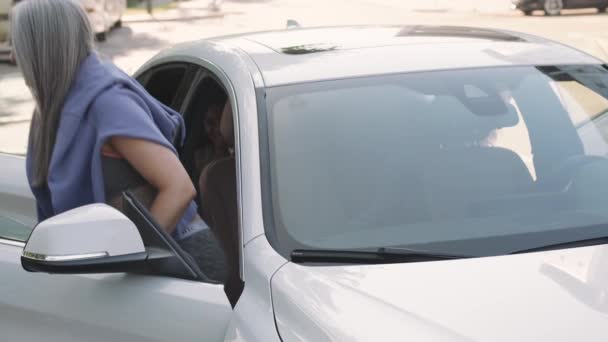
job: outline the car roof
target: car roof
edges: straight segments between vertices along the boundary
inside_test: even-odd
[[[267,87],[325,80],[397,73],[485,67],[536,65],[589,64],[601,64],[600,60],[573,48],[532,35],[502,30],[448,26],[343,26],[341,27],[299,28],[214,38],[213,41],[232,45],[249,55],[258,67]]]

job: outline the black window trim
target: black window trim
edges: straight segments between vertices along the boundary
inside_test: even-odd
[[[135,79],[146,89],[148,89],[149,83],[153,76],[159,72],[175,68],[184,68],[184,75],[180,81],[176,92],[171,104],[168,106],[183,114],[181,111],[187,95],[189,94],[189,87],[197,75],[196,68],[197,66],[188,62],[175,62],[173,61],[156,65],[145,71]]]

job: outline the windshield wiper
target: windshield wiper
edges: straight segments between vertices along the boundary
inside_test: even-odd
[[[471,258],[475,256],[449,254],[395,247],[384,247],[380,248],[358,249],[344,250],[346,249],[298,249],[291,252],[291,261],[297,263],[320,263],[375,264],[401,263],[445,260]]]
[[[559,243],[549,244],[536,247],[519,250],[513,251],[508,254],[518,254],[536,252],[555,250],[562,249],[570,248],[583,247],[597,245],[608,244],[608,236],[603,236],[605,237],[600,237],[578,240]]]

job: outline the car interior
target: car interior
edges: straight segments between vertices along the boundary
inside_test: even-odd
[[[471,91],[464,102],[455,88],[448,93],[427,93],[420,86],[425,81],[408,83],[408,87],[392,84],[323,90],[302,91],[292,96],[279,97],[272,111],[283,114],[270,116],[270,139],[273,200],[276,206],[275,221],[307,248],[347,248],[385,245],[405,240],[416,248],[447,250],[428,245],[434,241],[459,240],[462,236],[481,237],[572,227],[572,220],[589,225],[606,220],[603,211],[597,210],[605,189],[602,174],[608,165],[605,157],[591,155],[586,149],[566,110],[554,91],[542,77],[528,77],[511,94],[518,105],[505,103],[499,111],[491,102],[501,100],[498,92],[479,97]],[[476,243],[480,256],[492,249]],[[492,143],[493,133],[505,138]],[[475,251],[469,246],[453,252]],[[315,140],[309,139],[310,132],[315,132]],[[507,245],[492,250],[508,249]],[[483,97],[490,101],[483,105]]]
[[[182,161],[197,187],[199,204],[199,213],[212,230],[223,248],[228,266],[228,276],[225,283],[225,290],[230,301],[234,306],[243,289],[243,284],[240,278],[238,235],[238,222],[235,157],[233,152],[234,146],[234,137],[233,114],[225,90],[211,75],[203,78],[198,84],[184,115],[188,132],[181,155]],[[218,126],[219,136],[227,150],[226,154],[221,154],[201,165],[201,161],[197,160],[196,155],[199,151],[207,148],[212,142],[209,136],[209,124]],[[212,113],[208,110],[213,107],[222,109],[219,120],[209,121],[206,116]]]
[[[437,96],[432,105],[397,87],[370,88],[344,89],[311,95],[311,99],[300,96],[309,106],[305,108],[289,108],[291,116],[275,116],[276,124],[274,149],[278,159],[290,167],[288,172],[276,172],[279,188],[290,186],[292,191],[279,191],[278,203],[286,210],[283,214],[289,222],[307,224],[309,228],[296,230],[321,237],[323,231],[334,231],[342,227],[355,225],[389,226],[406,222],[413,223],[430,219],[441,220],[467,216],[466,205],[475,199],[504,192],[509,189],[523,189],[532,183],[532,178],[520,157],[507,149],[476,147],[477,142],[492,130],[517,124],[519,119],[514,109],[500,116],[482,117],[473,115],[451,96]],[[362,93],[385,100],[381,108],[362,97]],[[308,178],[301,172],[306,172],[318,186],[311,189],[307,182],[297,180]],[[306,141],[306,132],[318,132],[316,142]],[[287,134],[294,143],[283,149],[279,141],[287,141]],[[414,146],[397,151],[391,151],[390,146]],[[318,200],[302,200],[302,195],[312,195]],[[327,165],[327,169],[306,167],[306,165]],[[357,155],[365,156],[365,166]],[[287,108],[280,107],[274,110],[285,112]],[[478,160],[493,160],[481,165]],[[309,215],[310,211],[323,213],[319,215]],[[403,115],[403,108],[408,108],[407,115]],[[468,167],[479,163],[478,169]],[[316,127],[319,122],[325,122],[324,126]],[[332,155],[331,160],[320,159]],[[375,117],[366,113],[379,113]]]
[[[229,301],[234,306],[242,292],[244,284],[240,278],[238,235],[238,221],[236,183],[236,166],[234,154],[234,130],[232,112],[227,93],[215,76],[206,71],[194,66],[178,64],[161,67],[153,71],[151,75],[143,75],[140,80],[149,92],[161,102],[182,113],[186,128],[186,136],[183,146],[178,150],[180,159],[197,190],[196,200],[200,215],[210,227],[219,244],[224,255],[206,254],[205,264],[223,265],[227,268],[225,279],[216,279],[223,283]],[[213,148],[217,144],[221,145],[221,152]],[[216,138],[210,135],[217,131]],[[204,274],[204,267],[199,265]]]

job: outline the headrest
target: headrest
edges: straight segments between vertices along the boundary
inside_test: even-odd
[[[220,127],[220,132],[226,144],[230,147],[234,147],[234,132],[233,115],[230,100],[228,100],[225,105],[221,116]]]
[[[483,116],[475,114],[470,111],[459,101],[454,97],[438,96],[430,105],[430,109],[427,114],[429,120],[432,124],[430,128],[435,134],[435,138],[440,142],[469,142],[478,141],[486,136],[494,130],[517,125],[519,121],[519,116],[514,106],[510,104],[506,104],[508,110],[504,114],[496,115]]]

